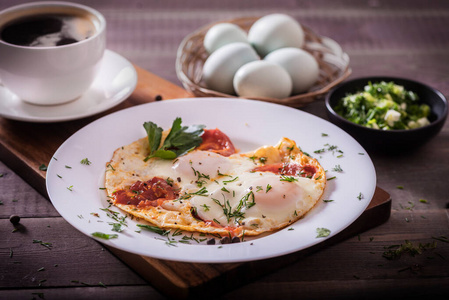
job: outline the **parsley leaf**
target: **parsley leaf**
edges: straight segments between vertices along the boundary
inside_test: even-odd
[[[154,154],[158,148],[160,144],[163,129],[152,122],[145,122],[143,125],[147,133],[149,144],[150,152],[150,156]]]
[[[200,145],[202,141],[201,135],[203,132],[204,125],[181,126],[182,119],[178,117],[173,122],[171,129],[162,146],[158,148],[160,144],[162,133],[162,129],[152,122],[148,122],[144,123],[144,127],[147,131],[150,148],[150,155],[145,158],[145,161],[152,157],[158,157],[164,159],[172,159],[185,154],[189,151]]]

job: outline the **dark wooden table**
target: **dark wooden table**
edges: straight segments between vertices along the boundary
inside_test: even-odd
[[[188,33],[213,21],[238,17],[263,15],[274,12],[287,13],[320,34],[335,39],[351,57],[352,78],[368,75],[385,75],[406,77],[426,83],[449,97],[449,2],[444,0],[436,1],[326,0],[316,1],[142,1],[133,0],[120,1],[76,1],[87,4],[101,11],[108,21],[108,48],[119,53],[141,68],[175,84],[180,85],[175,72],[175,58],[178,45]],[[308,255],[284,267],[219,293],[213,298],[230,299],[330,299],[375,299],[391,297],[447,299],[449,295],[449,169],[449,122],[438,135],[421,148],[397,155],[369,152],[376,169],[379,186],[390,194],[392,199],[391,216],[384,224]],[[166,296],[100,244],[78,232],[58,214],[48,199],[31,186],[37,187],[19,167],[4,157],[0,164],[0,299],[165,299]],[[382,255],[394,245],[407,245],[408,241],[416,249],[419,245],[434,246],[414,255],[406,253],[396,260],[388,260]],[[326,119],[323,101],[318,101],[302,109]],[[26,231],[15,231],[9,219],[12,214],[19,215]],[[25,1],[0,0],[0,9]],[[52,243],[51,250],[35,241]],[[10,123],[6,121],[1,123],[21,127],[20,123]],[[54,130],[58,130],[58,124],[54,124]]]

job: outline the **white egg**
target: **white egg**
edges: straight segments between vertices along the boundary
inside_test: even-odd
[[[251,62],[244,65],[236,72],[233,82],[235,90],[239,96],[250,98],[255,97],[276,98],[280,99],[288,97],[290,95],[292,88],[292,81],[290,76],[284,68],[272,62],[261,60]]]
[[[299,94],[308,91],[318,79],[319,75],[319,66],[315,58],[311,54],[304,50],[291,47],[276,50],[268,54],[264,59],[264,60],[276,63],[286,69],[292,79],[293,86],[292,91],[293,95]]]
[[[259,60],[259,57],[254,49],[249,44],[238,42],[240,43],[234,43],[228,44],[218,49],[208,57],[204,64],[202,78],[209,89],[228,94],[235,94],[233,83],[234,76],[238,69],[245,64],[252,61]]]
[[[236,25],[231,23],[220,23],[211,27],[207,32],[204,38],[203,44],[205,48],[209,54],[213,52],[219,48],[225,45],[235,42],[241,42],[248,43],[247,34],[243,29]]]
[[[300,48],[303,46],[305,37],[304,31],[301,26],[296,20],[289,16],[284,14],[270,14],[259,19],[252,25],[248,33],[248,40],[255,48],[258,53],[263,57],[269,53],[277,49],[287,47],[293,47]]]

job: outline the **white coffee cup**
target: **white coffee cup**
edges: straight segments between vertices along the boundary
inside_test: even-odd
[[[88,21],[93,23],[94,28],[93,33],[90,37],[74,43],[58,46],[27,46],[14,44],[3,40],[4,35],[0,35],[0,84],[2,84],[21,99],[32,104],[45,105],[56,105],[77,99],[90,87],[98,72],[105,49],[106,39],[106,21],[102,14],[92,8],[79,4],[64,2],[34,2],[9,8],[0,12],[0,34],[4,33],[4,29],[17,20],[21,18],[45,14],[68,14],[82,18],[86,17]]]

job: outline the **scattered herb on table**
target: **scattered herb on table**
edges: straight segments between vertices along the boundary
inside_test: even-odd
[[[374,83],[370,82],[365,86],[363,91],[359,91],[353,94],[349,94],[342,98],[335,107],[335,111],[344,118],[352,122],[369,128],[385,130],[402,130],[418,128],[429,124],[430,107],[426,104],[420,103],[418,95],[415,92],[406,90],[403,86],[390,82],[381,81]]]
[[[426,250],[435,249],[436,247],[436,242],[423,244],[419,243],[418,245],[414,245],[414,244],[407,240],[403,243],[404,244],[388,246],[383,248],[387,251],[384,251],[382,256],[387,259],[391,260],[400,258],[404,253],[408,253],[413,256],[417,255],[422,254],[422,252]]]
[[[48,280],[45,279],[43,279],[39,281],[39,287],[43,285],[42,284],[46,282]]]
[[[47,171],[47,166],[44,164],[42,164],[39,166],[39,170],[43,171]]]
[[[413,209],[415,205],[413,202],[409,201],[408,202],[409,206],[405,207],[402,206],[402,204],[400,204],[401,208],[408,210],[413,210]]]
[[[44,241],[34,239],[33,242],[33,243],[37,243],[51,250],[52,244],[53,243],[46,242],[42,242]]]

